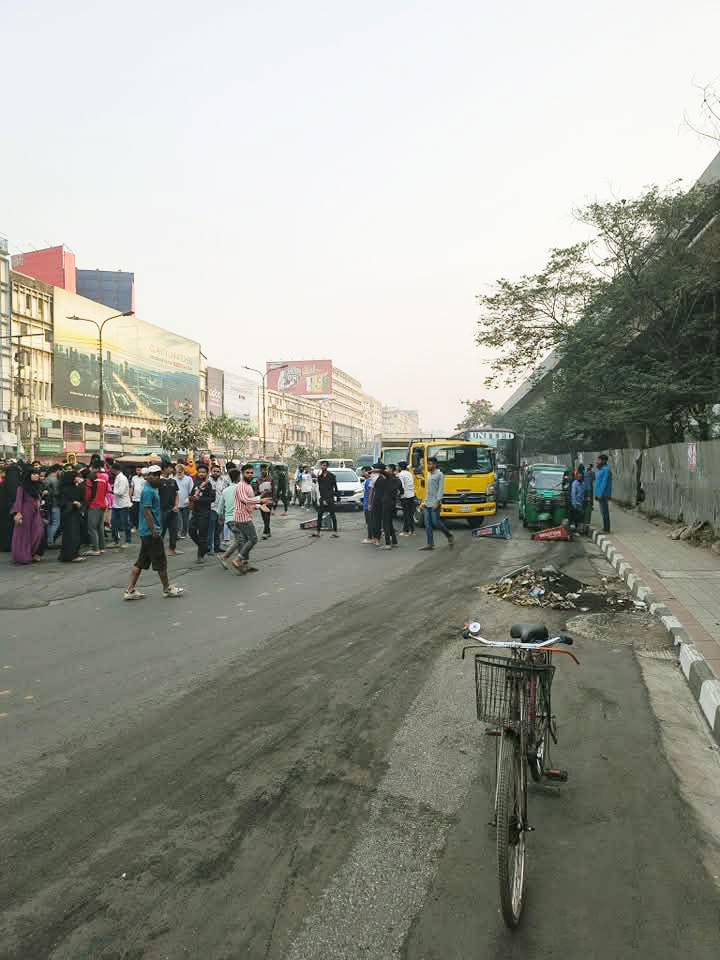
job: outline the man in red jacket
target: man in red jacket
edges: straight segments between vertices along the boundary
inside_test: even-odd
[[[88,530],[91,546],[88,556],[98,556],[104,553],[104,519],[107,506],[108,476],[103,467],[91,467],[89,476],[86,482],[86,500],[88,524]]]

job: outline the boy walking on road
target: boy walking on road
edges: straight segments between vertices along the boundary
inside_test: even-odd
[[[132,569],[130,580],[123,600],[130,601],[144,598],[146,595],[136,590],[136,585],[142,571],[152,567],[157,572],[162,584],[164,597],[177,598],[183,594],[183,588],[169,585],[167,570],[167,560],[161,535],[162,517],[159,493],[159,486],[161,471],[159,466],[155,465],[148,468],[147,481],[142,490],[139,505],[138,531],[141,539],[140,553]]]
[[[444,490],[444,476],[438,468],[436,457],[429,457],[428,462],[428,475],[425,501],[423,505],[423,513],[426,531],[427,544],[419,550],[434,550],[433,529],[434,525],[446,536],[450,549],[454,544],[454,538],[440,517],[440,511]]]
[[[272,504],[272,498],[256,496],[251,484],[254,474],[254,467],[250,464],[246,464],[242,469],[242,477],[235,488],[234,511],[234,534],[239,544],[239,550],[238,557],[232,561],[234,569],[240,574],[258,571],[249,564],[249,554],[258,541],[257,533],[252,517],[252,510]]]

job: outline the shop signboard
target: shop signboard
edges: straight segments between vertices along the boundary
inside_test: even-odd
[[[64,449],[64,444],[62,439],[40,438],[37,443],[39,454],[56,453],[61,453]]]
[[[80,441],[65,441],[65,450],[69,452],[78,453],[85,453],[85,443]]]

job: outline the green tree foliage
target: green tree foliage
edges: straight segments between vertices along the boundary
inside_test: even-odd
[[[720,190],[694,188],[688,192],[651,188],[635,199],[590,204],[575,213],[578,220],[588,228],[593,239],[562,259],[563,267],[558,277],[558,251],[552,251],[549,267],[535,278],[523,278],[517,285],[503,280],[493,297],[480,299],[483,311],[477,341],[484,346],[507,344],[506,351],[497,355],[489,379],[494,383],[512,380],[554,348],[560,358],[540,406],[521,418],[527,434],[563,437],[567,443],[590,446],[632,433],[649,437],[650,442],[667,442],[687,436],[708,437],[713,421],[713,407],[720,399],[719,309],[720,305],[720,230],[708,224],[720,208]]]
[[[255,432],[251,424],[246,420],[225,414],[218,416],[209,416],[203,424],[204,432],[210,437],[224,446],[227,457],[232,460],[236,460],[244,454],[249,439]]]
[[[186,399],[182,404],[178,414],[170,414],[165,418],[164,427],[160,435],[160,440],[163,450],[173,454],[180,452],[194,452],[206,445],[207,437],[203,422],[194,417],[191,402]]]
[[[495,413],[491,403],[486,398],[474,401],[462,401],[466,408],[465,415],[461,421],[456,425],[456,430],[460,431],[470,429],[476,426],[488,426],[493,425],[493,420]]]
[[[319,451],[311,444],[307,445],[296,445],[293,452],[290,457],[290,463],[297,466],[313,466],[315,462],[319,459]]]

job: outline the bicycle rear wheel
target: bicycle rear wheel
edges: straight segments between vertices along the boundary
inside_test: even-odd
[[[507,927],[514,928],[519,924],[523,903],[525,860],[525,833],[523,796],[525,780],[525,760],[517,736],[505,732],[501,744],[501,754],[498,771],[496,823],[496,838],[500,900],[503,917]]]

